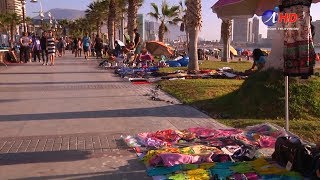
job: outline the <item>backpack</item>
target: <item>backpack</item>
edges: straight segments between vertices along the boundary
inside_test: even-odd
[[[83,43],[85,47],[89,47],[90,45],[90,39],[88,37],[84,37],[83,42]]]
[[[299,138],[295,137],[279,137],[276,141],[275,146],[275,150],[273,154],[272,155],[272,159],[274,160],[280,165],[287,168],[287,170],[299,172],[305,176],[311,176],[315,168],[316,160],[315,158],[317,153],[316,152],[314,148],[307,144],[301,141]]]

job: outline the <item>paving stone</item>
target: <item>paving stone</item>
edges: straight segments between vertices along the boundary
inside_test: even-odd
[[[155,85],[135,85],[113,74],[113,70],[103,70],[96,68],[100,61],[94,60],[85,61],[84,58],[75,58],[68,52],[64,59],[57,58],[55,66],[42,66],[41,63],[11,64],[8,68],[0,69],[0,126],[2,130],[0,134],[0,179],[122,179],[147,179],[144,166],[120,139],[121,135],[132,135],[140,132],[155,131],[163,129],[182,129],[195,126],[219,128],[225,127],[215,121],[203,113],[191,107],[183,105],[176,99],[161,91],[156,92],[163,101],[154,101],[150,99]]]

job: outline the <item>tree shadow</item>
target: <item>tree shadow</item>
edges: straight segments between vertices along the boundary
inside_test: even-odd
[[[90,158],[91,152],[87,151],[71,150],[67,150],[65,151],[58,151],[38,152],[28,152],[12,153],[8,153],[0,154],[0,165],[11,165],[20,164],[39,163],[58,162],[62,162],[73,161],[82,160]]]
[[[224,95],[211,99],[202,100],[193,102],[191,105],[205,112],[214,118],[225,119],[275,119],[284,114],[284,86],[282,73],[278,71],[272,70],[264,72],[260,72],[251,76],[245,80],[243,84],[236,90]]]
[[[0,85],[51,85],[66,84],[70,85],[71,84],[89,84],[94,83],[94,84],[98,83],[102,84],[107,83],[122,83],[125,81],[68,81],[54,82],[50,81],[52,82],[18,82],[4,83],[0,83]]]
[[[131,179],[142,180],[146,179],[147,180],[151,180],[152,178],[148,176],[147,175],[145,170],[146,170],[145,166],[140,162],[139,161],[134,159],[135,160],[129,160],[127,161],[128,165],[122,166],[118,168],[118,169],[114,171],[98,172],[90,173],[68,174],[58,175],[34,177],[29,177],[14,179],[17,180],[40,180],[47,179],[45,180],[62,179],[93,180],[127,180]]]
[[[200,113],[194,108],[183,105],[169,105],[165,106],[153,107],[141,108],[119,109],[110,110],[92,111],[65,112],[53,113],[31,114],[24,114],[4,115],[0,115],[0,121],[18,121],[39,120],[52,120],[73,119],[96,118],[124,117],[145,117],[149,116],[154,117],[174,117],[197,118],[202,118],[205,116],[201,113]]]

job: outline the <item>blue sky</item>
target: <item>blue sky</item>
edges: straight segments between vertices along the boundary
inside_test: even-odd
[[[217,18],[217,16],[212,12],[211,7],[218,0],[202,0],[203,6],[202,4],[203,18],[203,25],[202,30],[200,36],[208,40],[216,40],[220,39],[220,26],[221,20]],[[74,9],[85,10],[92,0],[37,0],[42,2],[44,11],[54,8],[61,8]],[[145,0],[144,5],[140,8],[139,13],[145,14],[151,11],[150,2],[156,2],[159,6],[162,1],[158,0]],[[39,3],[30,3],[28,0],[27,5],[27,15],[32,17],[36,15],[31,12],[39,11],[40,7]],[[311,15],[313,16],[313,20],[320,20],[320,11],[315,11],[320,9],[320,3],[312,5],[311,10]],[[260,31],[265,37],[267,29],[261,22],[260,25]],[[171,4],[176,4],[181,0],[166,0]]]

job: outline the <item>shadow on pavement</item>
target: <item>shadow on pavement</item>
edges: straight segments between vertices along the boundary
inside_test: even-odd
[[[0,115],[0,121],[17,121],[38,120],[51,120],[72,119],[95,118],[99,118],[122,117],[144,117],[148,116],[155,117],[174,117],[197,118],[203,118],[204,116],[196,110],[190,107],[182,105],[167,105],[169,106],[152,107],[146,108],[124,109],[107,110],[97,111],[92,111],[70,112],[51,113],[35,114],[29,114],[7,115]]]
[[[40,152],[28,152],[14,153],[10,153],[0,154],[0,165],[11,165],[20,164],[37,163],[58,162],[74,161],[87,159],[90,158],[91,153],[89,151],[69,150],[67,151],[60,151]]]
[[[118,169],[114,171],[98,172],[90,173],[70,174],[58,175],[34,177],[30,177],[15,179],[16,180],[40,180],[47,179],[45,180],[62,179],[67,179],[88,180],[132,180],[130,179],[134,180],[153,179],[150,177],[148,177],[145,171],[145,167],[142,163],[137,160],[133,159],[135,160],[129,160],[127,165],[119,167]]]
[[[119,82],[123,83],[125,81],[64,81],[62,82],[22,82],[6,83],[0,83],[0,85],[34,85],[36,84],[41,85],[50,84],[48,85],[64,84],[79,84],[96,83],[115,83]]]
[[[63,71],[61,72],[12,72],[4,73],[0,73],[0,75],[14,75],[18,74],[23,75],[21,74],[26,75],[33,75],[50,74],[92,74],[105,73],[108,71]]]

